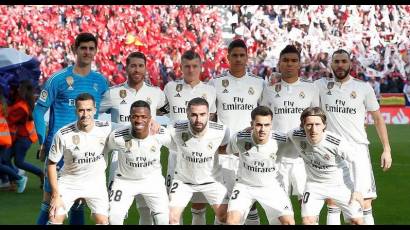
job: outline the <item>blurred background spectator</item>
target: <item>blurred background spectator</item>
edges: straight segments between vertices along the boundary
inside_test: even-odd
[[[43,83],[50,74],[72,63],[74,59],[70,47],[76,34],[82,31],[86,31],[99,35],[99,49],[94,68],[106,75],[112,84],[118,84],[125,81],[124,68],[125,58],[131,51],[141,51],[146,54],[149,77],[152,84],[163,87],[167,82],[181,77],[179,60],[182,52],[191,48],[199,53],[204,61],[201,79],[207,81],[228,68],[226,44],[233,38],[243,38],[248,45],[250,58],[249,71],[264,78],[275,72],[280,50],[288,44],[294,44],[301,50],[302,62],[301,77],[313,80],[331,75],[330,63],[331,55],[336,49],[343,48],[351,52],[352,64],[351,75],[369,82],[375,89],[380,88],[380,93],[389,92],[403,92],[404,80],[410,76],[410,29],[410,5],[279,5],[183,6],[179,5],[155,6],[100,5],[96,6],[30,6],[18,5],[8,6],[2,5],[0,9],[0,47],[14,47],[40,59],[42,74],[41,79]]]

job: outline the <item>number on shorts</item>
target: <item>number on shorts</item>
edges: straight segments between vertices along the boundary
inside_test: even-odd
[[[121,200],[122,192],[121,190],[116,190],[114,193],[114,190],[111,190],[109,193],[109,201],[112,201],[112,199],[111,199],[113,196],[114,195],[114,201],[119,201]],[[115,195],[113,194],[115,193]]]
[[[166,186],[169,187],[171,186],[171,175],[167,175]]]
[[[233,190],[231,198],[233,200],[237,198],[239,193],[241,192],[238,190]]]
[[[170,193],[175,193],[175,189],[178,187],[178,183],[176,182],[175,181],[172,185],[171,190],[170,188]]]
[[[303,196],[303,200],[302,200],[304,204],[305,202],[305,205],[308,201],[310,194],[309,192],[305,192]]]

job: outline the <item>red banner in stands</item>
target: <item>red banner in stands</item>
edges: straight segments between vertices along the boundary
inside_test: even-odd
[[[386,124],[410,124],[410,107],[381,107],[380,109],[382,116],[384,119]],[[369,112],[367,115],[367,119],[366,119],[368,124],[374,124],[374,122]]]

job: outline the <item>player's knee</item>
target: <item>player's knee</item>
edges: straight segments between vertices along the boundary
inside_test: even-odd
[[[104,215],[95,215],[95,221],[96,225],[107,225],[109,224],[108,217]]]
[[[302,220],[302,224],[305,225],[316,225],[317,223],[317,218],[313,216],[308,216],[310,217],[303,217]]]
[[[154,223],[157,225],[168,225],[170,222],[169,217],[169,213],[154,213],[153,215]]]
[[[363,209],[371,209],[372,207],[372,199],[365,199],[363,203],[363,207],[364,205]]]
[[[295,225],[295,222],[293,216],[289,216],[291,215],[287,216],[283,216],[279,217],[280,223],[283,225]]]
[[[219,222],[224,223],[226,223],[227,219],[227,215],[226,212],[220,212],[216,214],[217,219],[218,217]]]
[[[109,224],[112,225],[123,225],[123,223],[125,215],[121,213],[111,213],[110,211],[108,219],[109,220]]]
[[[227,213],[226,222],[229,225],[239,225],[240,223],[241,217],[240,213],[235,211],[232,211]]]
[[[362,225],[363,223],[363,218],[353,218],[351,219],[350,220],[350,224],[353,225]]]
[[[169,214],[169,223],[172,224],[179,224],[180,218],[180,214],[176,212],[172,211]]]

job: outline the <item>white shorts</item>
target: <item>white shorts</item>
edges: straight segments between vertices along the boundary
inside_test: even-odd
[[[109,180],[111,183],[114,179],[116,169],[117,171],[118,165],[118,151],[113,151],[111,155],[112,156],[109,171]],[[144,199],[141,195],[137,195],[135,198],[137,207],[140,208],[147,207],[147,205]]]
[[[90,209],[92,214],[98,214],[103,215],[108,217],[109,205],[108,194],[107,189],[105,183],[102,183],[98,185],[89,186],[87,189],[84,189],[77,187],[77,189],[72,185],[65,184],[59,182],[58,185],[59,190],[64,207],[59,208],[57,211],[57,215],[66,215],[74,203],[78,198],[84,198],[87,204]]]
[[[169,204],[168,196],[162,175],[158,176],[156,175],[149,178],[141,180],[130,180],[115,178],[111,189],[109,194],[110,196],[110,209],[109,214],[115,216],[122,216],[125,218],[126,214],[133,202],[135,196],[138,195],[144,197],[147,205],[153,214],[158,213],[163,213],[168,214],[169,212],[168,206]]]
[[[363,211],[359,203],[355,200],[350,206],[349,203],[352,191],[352,190],[345,186],[334,186],[325,184],[313,183],[307,183],[306,186],[302,201],[302,217],[313,216],[318,216],[323,206],[325,200],[329,198],[333,199],[338,207],[340,207],[343,213],[346,220],[363,217]]]
[[[225,154],[221,154],[217,157],[219,157],[219,163],[222,169],[222,172],[223,182],[228,191],[228,195],[230,196],[236,181],[238,168],[239,166],[239,159],[237,156],[230,154],[229,155]]]
[[[200,192],[204,195],[206,199],[206,203],[209,203],[210,205],[221,204],[227,204],[229,199],[226,188],[223,184],[218,181],[213,182],[199,185],[194,185],[185,183],[175,178],[172,183],[171,188],[169,192],[170,202],[170,207],[186,207],[191,198],[195,192]]]
[[[167,191],[169,194],[169,190],[170,190],[173,178],[175,169],[177,154],[178,153],[174,152],[171,153],[172,150],[169,150],[168,163],[166,181]],[[202,193],[195,192],[192,197],[191,202],[194,203],[208,203],[205,197]]]
[[[279,180],[282,184],[286,192],[289,196],[294,195],[298,196],[298,200],[302,197],[306,182],[306,176],[305,165],[302,158],[296,158],[298,159],[294,162],[290,163],[291,162],[282,162],[284,161],[279,162]]]
[[[232,194],[229,201],[228,208],[228,212],[233,211],[238,211],[242,213],[241,223],[244,222],[249,211],[249,210],[255,201],[258,201],[260,205],[264,208],[265,212],[270,224],[277,223],[279,217],[288,215],[293,216],[293,208],[290,200],[288,196],[283,189],[279,184],[275,185],[266,186],[260,187],[251,186],[236,182]]]
[[[371,162],[368,146],[369,145],[363,144],[351,143],[352,146],[353,144],[353,149],[357,150],[357,157],[362,161],[361,164],[360,170],[368,175],[361,179],[363,179],[362,185],[366,190],[362,192],[364,198],[369,198],[376,199],[377,197],[376,186],[373,172]],[[353,174],[353,167],[350,167],[350,172],[352,176]]]

